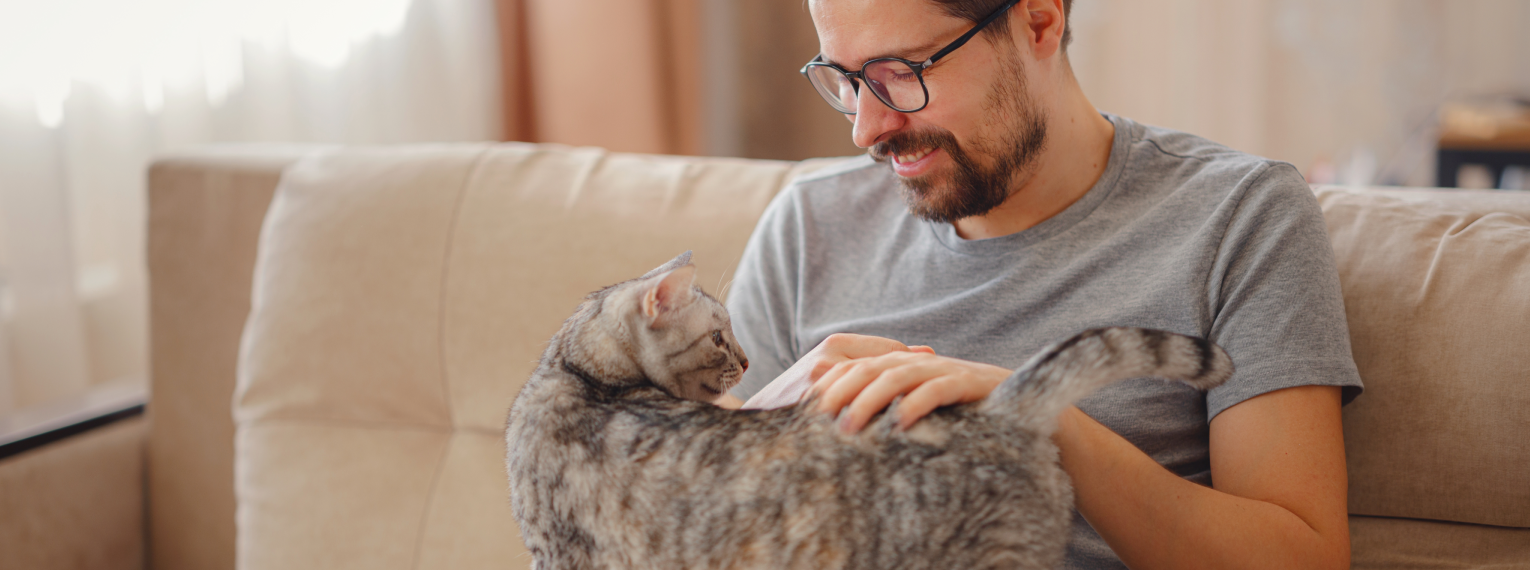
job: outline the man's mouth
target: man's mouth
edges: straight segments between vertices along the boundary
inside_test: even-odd
[[[908,153],[896,155],[894,158],[897,163],[902,164],[911,164],[917,162],[927,156],[936,149],[933,148],[928,148]]]
[[[927,174],[933,167],[935,157],[940,149],[936,147],[929,147],[919,150],[892,155],[892,168],[896,174],[904,178],[916,178]]]

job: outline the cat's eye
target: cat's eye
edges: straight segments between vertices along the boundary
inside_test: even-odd
[[[711,336],[714,343],[718,346],[722,346],[724,343],[724,341],[720,331],[712,331]]]

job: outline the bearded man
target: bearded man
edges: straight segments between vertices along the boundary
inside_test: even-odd
[[[736,333],[753,365],[723,405],[788,403],[809,388],[821,393],[824,412],[843,410],[841,427],[854,432],[900,395],[899,420],[908,425],[936,407],[981,399],[1040,347],[1094,326],[1141,326],[1209,338],[1229,351],[1238,369],[1232,380],[1206,394],[1149,378],[1123,382],[1090,396],[1063,415],[1054,438],[1075,488],[1077,514],[1066,561],[1067,568],[1345,568],[1349,562],[1345,467],[1340,406],[1360,391],[1330,245],[1317,202],[1293,166],[1231,150],[1206,140],[1099,112],[1084,95],[1067,61],[1069,0],[809,0],[822,52],[802,70],[816,90],[853,123],[853,141],[871,155],[797,181],[771,204],[748,245],[728,302]]]

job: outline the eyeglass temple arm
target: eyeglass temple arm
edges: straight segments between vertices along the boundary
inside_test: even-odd
[[[987,17],[966,33],[950,44],[933,55],[921,64],[922,67],[927,67],[951,52],[961,47],[995,20],[1001,17],[1020,0],[1011,0],[1002,7]]]

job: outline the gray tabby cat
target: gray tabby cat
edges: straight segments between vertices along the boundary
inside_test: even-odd
[[[1049,438],[1063,409],[1102,385],[1122,379],[1149,376],[1178,379],[1204,391],[1223,382],[1233,370],[1226,352],[1206,341],[1159,331],[1124,328],[1093,329],[1041,351],[982,402],[941,408],[903,432],[896,428],[893,409],[853,436],[841,433],[833,417],[815,412],[811,401],[776,410],[728,410],[707,403],[738,382],[747,365],[723,305],[694,286],[689,252],[644,276],[592,293],[552,339],[536,371],[512,404],[506,435],[513,510],[537,569],[844,569],[1053,568],[1062,558],[1071,520],[1072,490]]]

